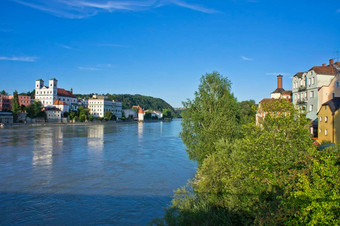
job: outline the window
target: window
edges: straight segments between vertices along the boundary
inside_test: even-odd
[[[328,118],[329,117],[325,116],[325,122],[328,122]]]
[[[320,117],[320,122],[322,122],[322,117]]]
[[[309,78],[308,80],[308,84],[310,87],[311,83],[311,78]]]
[[[313,86],[315,83],[315,78],[313,76],[312,81]]]
[[[310,105],[310,111],[313,111],[313,105]]]
[[[335,87],[339,87],[340,86],[340,82],[338,80],[335,85]]]
[[[325,110],[327,110],[327,105],[325,105]]]
[[[325,130],[325,134],[327,137],[328,133],[328,130],[326,128]]]
[[[328,96],[328,92],[326,92],[326,96]]]
[[[320,135],[322,131],[320,128],[319,131]]]
[[[314,97],[314,91],[310,91],[310,96],[311,98]]]

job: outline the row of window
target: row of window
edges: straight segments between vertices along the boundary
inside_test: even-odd
[[[324,131],[325,136],[329,135],[328,134],[328,130],[326,128]],[[319,129],[319,134],[323,133],[322,132],[322,129]]]
[[[324,118],[325,123],[329,122],[328,121],[328,117],[326,115]],[[319,118],[320,122],[322,122],[322,117]]]

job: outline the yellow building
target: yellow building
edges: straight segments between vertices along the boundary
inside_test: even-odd
[[[329,141],[333,143],[339,143],[340,141],[340,97],[336,97],[331,100],[323,104],[322,105],[319,110],[318,115],[318,121],[319,127],[318,140],[321,142],[325,141]]]

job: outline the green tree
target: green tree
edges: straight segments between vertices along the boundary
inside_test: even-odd
[[[107,121],[112,120],[113,117],[113,113],[110,111],[106,111],[104,114],[104,119]]]
[[[34,103],[26,107],[27,116],[31,118],[44,117],[44,115],[43,110],[42,112],[43,107],[40,101],[35,101]]]
[[[3,89],[0,93],[0,94],[4,95],[8,95],[8,93],[4,90]]]
[[[173,117],[170,109],[163,109],[163,113],[162,111],[163,115],[163,118],[170,118],[171,119]]]
[[[255,121],[256,109],[256,105],[254,100],[249,100],[240,102],[239,103],[240,108],[241,122],[244,124],[250,123]]]
[[[89,115],[89,121],[93,121],[94,120],[94,116],[93,115]]]
[[[182,114],[183,117],[182,124],[183,129],[180,135],[186,147],[190,159],[194,160],[201,164],[206,157],[216,151],[215,144],[218,141],[222,138],[232,141],[240,137],[240,113],[238,104],[236,99],[231,92],[231,83],[227,78],[223,77],[217,72],[213,72],[213,73],[202,76],[198,91],[194,93],[196,97],[192,100],[188,100],[183,103],[185,110]]]
[[[15,90],[14,94],[13,92],[13,97],[11,105],[12,105],[12,111],[14,119],[14,121],[16,121],[18,117],[18,115],[21,111],[20,105],[19,103],[18,92]]]
[[[144,115],[144,119],[151,119],[152,117],[151,113],[150,112],[146,112]]]

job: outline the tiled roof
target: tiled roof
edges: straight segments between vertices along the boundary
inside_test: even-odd
[[[336,75],[337,73],[337,69],[334,67],[329,65],[327,66],[315,66],[310,69],[310,70],[314,70],[317,74],[332,75]],[[338,61],[336,64],[339,63]]]
[[[329,106],[333,114],[334,114],[335,110],[336,112],[340,107],[340,97],[336,97],[327,102],[323,104],[322,105],[322,106],[327,105]]]
[[[58,97],[59,96],[67,97],[76,98],[71,92],[64,89],[58,88],[57,93]]]
[[[287,91],[283,91],[282,94],[285,95],[291,95],[292,93],[292,91],[288,90]]]
[[[285,90],[282,88],[277,88],[276,90],[271,93],[283,93]]]
[[[300,77],[298,78],[302,77],[302,76],[304,72],[300,72],[296,73],[293,77]]]
[[[54,102],[54,105],[69,105],[63,101],[57,100]]]

